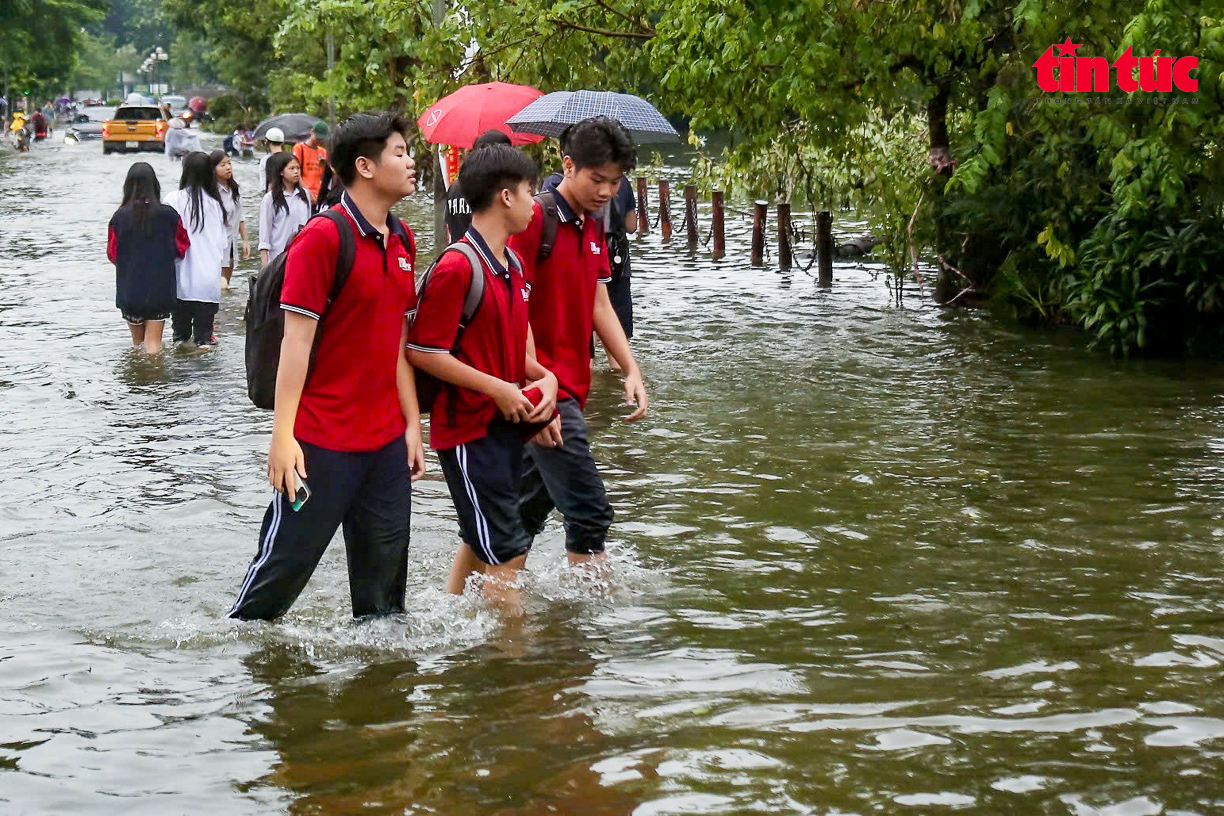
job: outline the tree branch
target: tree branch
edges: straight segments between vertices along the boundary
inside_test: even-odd
[[[615,38],[648,40],[656,37],[656,32],[650,28],[640,32],[631,32],[602,29],[576,24],[560,18],[548,18],[549,22],[562,29],[569,29],[606,37]]]

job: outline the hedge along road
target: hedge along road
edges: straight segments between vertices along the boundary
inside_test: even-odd
[[[879,279],[842,265],[833,292],[817,291],[807,276],[747,267],[747,223],[732,219],[725,262],[660,244],[657,232],[636,242],[637,346],[654,400],[648,420],[621,424],[616,379],[599,369],[590,413],[594,441],[617,511],[611,584],[588,586],[563,571],[560,523],[548,529],[529,565],[527,622],[507,631],[472,598],[451,599],[440,592],[454,545],[452,511],[436,464],[416,492],[408,615],[359,625],[349,619],[342,546],[334,546],[294,611],[277,625],[239,625],[222,619],[250,559],[269,490],[261,477],[271,418],[246,403],[241,369],[245,263],[222,307],[215,353],[170,350],[152,361],[132,352],[113,300],[113,270],[104,260],[105,226],[133,157],[103,156],[97,145],[39,144],[29,155],[0,154],[5,264],[0,272],[0,576],[0,800],[6,813],[580,813],[584,814],[929,812],[955,805],[990,813],[1218,812],[1224,708],[1219,572],[1224,530],[1224,375],[1206,364],[1112,362],[1084,350],[1082,335],[1017,331],[980,314],[939,311],[912,295],[897,309]],[[236,163],[251,226],[258,207],[254,160]],[[403,209],[429,255],[429,202],[412,200]],[[153,155],[165,188],[174,187],[178,168]]]

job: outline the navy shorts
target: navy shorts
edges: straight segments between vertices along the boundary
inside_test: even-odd
[[[523,525],[532,539],[541,532],[554,508],[560,511],[564,519],[567,551],[576,554],[591,554],[604,552],[606,535],[615,515],[606,497],[605,487],[590,450],[585,419],[576,399],[565,399],[558,402],[558,411],[561,417],[563,444],[561,448],[549,448],[530,443],[525,446],[522,490],[519,508]]]
[[[482,563],[499,565],[529,552],[532,538],[523,526],[519,512],[519,500],[522,482],[524,441],[520,427],[503,420],[493,420],[485,437],[437,452],[458,517],[461,537]]]

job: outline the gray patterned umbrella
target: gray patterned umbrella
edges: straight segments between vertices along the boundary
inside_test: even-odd
[[[679,141],[679,134],[654,106],[640,97],[627,94],[582,90],[554,92],[541,97],[506,121],[516,131],[557,137],[570,125],[591,117],[605,115],[617,120],[626,127],[637,144]]]

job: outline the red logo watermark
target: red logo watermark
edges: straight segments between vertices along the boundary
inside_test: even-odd
[[[1117,88],[1128,93],[1140,90],[1147,92],[1171,92],[1175,87],[1180,91],[1193,92],[1198,90],[1198,80],[1190,77],[1190,72],[1198,68],[1198,58],[1193,56],[1173,57],[1159,57],[1159,48],[1151,57],[1135,57],[1129,47],[1111,65],[1105,57],[1089,57],[1075,56],[1073,52],[1083,44],[1073,44],[1069,36],[1064,43],[1050,46],[1032,66],[1037,69],[1037,82],[1043,92],[1101,93],[1111,91],[1111,70],[1116,79]],[[1059,55],[1054,55],[1055,48],[1059,48]]]

